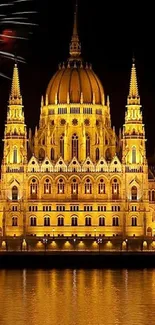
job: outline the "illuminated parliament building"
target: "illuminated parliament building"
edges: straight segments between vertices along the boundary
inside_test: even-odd
[[[155,235],[155,179],[148,167],[146,155],[146,142],[140,98],[138,90],[135,62],[132,63],[129,91],[125,113],[125,122],[118,137],[115,132],[115,128],[111,126],[110,104],[109,97],[105,93],[100,80],[93,70],[91,64],[85,63],[81,55],[81,46],[77,30],[77,9],[74,15],[74,26],[69,51],[69,57],[66,63],[60,64],[58,70],[50,80],[44,97],[42,96],[41,102],[39,126],[35,128],[34,135],[30,129],[27,136],[27,127],[25,123],[23,100],[20,89],[19,73],[17,63],[13,70],[12,85],[9,100],[4,135],[4,149],[1,167],[0,192],[0,229],[2,237],[19,237],[26,238],[26,236],[61,238],[105,237],[121,236],[123,238],[131,237],[151,236]]]

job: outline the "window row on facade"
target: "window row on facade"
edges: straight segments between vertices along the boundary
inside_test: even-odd
[[[98,219],[98,225],[96,226],[113,226],[117,227],[120,226],[120,221],[119,217],[115,216],[112,219],[112,224],[110,225],[106,225],[106,219],[104,216],[100,216]],[[51,226],[51,219],[49,216],[45,216],[43,219],[43,226],[47,227]],[[37,217],[35,216],[31,216],[29,220],[29,225],[33,227],[37,226]],[[57,226],[65,226],[65,220],[63,216],[58,216],[57,221]],[[70,226],[77,227],[78,225],[78,217],[76,216],[72,216]],[[92,218],[89,216],[84,217],[85,221],[84,226],[92,226]],[[14,216],[13,218],[12,216],[12,226],[18,226],[18,217]],[[136,218],[135,216],[131,218],[131,226],[137,226],[137,216]],[[66,226],[68,226],[67,224]]]
[[[56,194],[67,194],[68,192],[68,187],[70,186],[71,197],[76,199],[81,192],[83,185],[83,194],[88,195],[92,194],[95,192],[96,194],[101,195],[107,194],[108,188],[106,190],[106,186],[104,180],[105,179],[100,179],[100,180],[97,185],[97,193],[96,192],[96,187],[92,182],[91,178],[86,178],[85,182],[81,185],[79,184],[77,179],[73,179],[71,183],[71,185],[66,185],[64,180],[65,179],[61,178],[57,181],[56,186],[57,187],[53,189],[56,191]],[[29,196],[36,199],[39,191],[39,183],[37,179],[36,178],[32,178],[30,182],[29,189]],[[111,195],[112,199],[119,199],[120,197],[120,183],[115,177],[112,181],[111,188]],[[44,195],[48,195],[53,193],[51,180],[48,178],[46,178],[43,185],[43,193]],[[131,188],[131,200],[136,201],[138,192],[136,185]],[[18,187],[13,185],[12,190],[12,200],[18,200]]]

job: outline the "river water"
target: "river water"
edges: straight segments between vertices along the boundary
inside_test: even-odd
[[[82,325],[87,324],[104,325],[155,325],[155,270],[148,269],[140,270],[95,270],[72,270],[68,269],[64,270],[25,270],[0,270],[0,324],[5,325]]]

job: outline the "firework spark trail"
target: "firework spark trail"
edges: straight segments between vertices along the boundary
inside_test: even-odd
[[[37,11],[30,9],[32,10],[19,10],[21,9],[21,5],[25,5],[24,6],[28,3],[35,1],[33,0],[14,0],[7,2],[9,3],[4,3],[5,1],[3,0],[3,3],[0,4],[0,25],[3,26],[7,26],[10,30],[11,26],[23,26],[22,28],[26,27],[25,31],[26,33],[26,29],[32,26],[37,26],[39,25],[35,23],[30,20],[30,16],[31,16],[38,13]],[[18,61],[16,62],[26,63],[24,58],[20,56],[17,56],[12,53],[5,51],[1,47],[0,52],[0,58],[4,58],[9,60]],[[5,34],[5,35],[0,32],[0,43],[3,44],[7,44],[5,43],[8,38],[9,43],[9,39],[16,40],[22,40],[26,41],[30,38],[19,35],[13,35]],[[0,72],[0,77],[10,79],[9,77],[4,74],[4,73]],[[27,33],[30,34],[30,30],[28,30]],[[24,32],[23,30],[20,31]],[[26,6],[25,9],[27,9]],[[6,13],[7,10],[7,15]]]

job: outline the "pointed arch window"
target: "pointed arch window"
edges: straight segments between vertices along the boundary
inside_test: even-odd
[[[113,217],[112,221],[112,225],[117,227],[118,225],[119,227],[119,218],[117,217]]]
[[[59,227],[64,226],[64,217],[60,216],[59,215],[57,224]]]
[[[100,153],[99,148],[96,148],[96,161],[99,161],[100,157]]]
[[[105,226],[105,217],[99,217],[99,226]]]
[[[45,158],[45,150],[42,148],[40,148],[39,153],[39,159],[42,160]]]
[[[86,179],[85,184],[85,194],[92,194],[92,184],[90,180],[91,179]]]
[[[77,195],[78,193],[78,184],[76,180],[77,179],[73,179],[71,186],[71,194],[73,195]]]
[[[137,217],[132,217],[131,222],[132,227],[133,226],[137,226]]]
[[[63,159],[64,157],[64,134],[62,134],[60,138],[60,155]]]
[[[37,219],[34,215],[34,217],[30,217],[30,226],[37,226]]]
[[[31,196],[36,196],[38,191],[38,187],[37,180],[33,178],[30,185],[30,192]]]
[[[58,194],[64,194],[64,180],[63,179],[59,179],[58,184]]]
[[[54,161],[55,157],[55,155],[54,148],[51,148],[51,160]]]
[[[87,133],[86,136],[86,158],[90,156],[90,137]]]
[[[72,158],[75,157],[78,159],[78,137],[75,133],[72,137]]]
[[[13,152],[13,163],[17,163],[17,147],[14,147]]]
[[[131,200],[136,201],[137,199],[137,187],[135,186],[134,185],[131,189]]]
[[[16,201],[17,199],[18,201],[18,190],[17,186],[13,186],[12,189],[12,200]]]
[[[118,199],[119,197],[120,188],[119,183],[117,179],[113,179],[112,184],[112,199]]]
[[[71,219],[71,226],[75,226],[74,227],[78,226],[78,220],[77,216],[73,216]]]
[[[49,216],[45,216],[44,219],[44,226],[50,226],[50,217]]]
[[[44,183],[44,194],[51,194],[51,181],[48,179],[46,179]]]
[[[98,194],[105,194],[105,183],[103,179],[100,179],[100,181],[98,185]]]
[[[132,163],[134,163],[135,165],[136,161],[136,147],[133,147],[132,150]]]
[[[85,226],[91,226],[91,217],[86,217],[85,220]]]
[[[17,227],[18,225],[18,218],[16,217],[12,217],[12,226]]]

